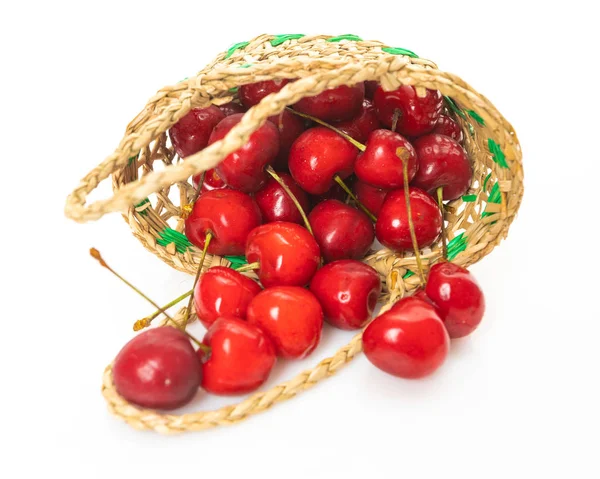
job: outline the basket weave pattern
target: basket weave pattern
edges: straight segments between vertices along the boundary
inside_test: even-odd
[[[195,275],[202,252],[190,244],[182,233],[184,220],[181,207],[192,201],[195,191],[189,181],[192,175],[215,167],[223,158],[243,145],[249,137],[266,119],[301,99],[340,85],[377,79],[387,91],[404,84],[437,90],[445,96],[464,132],[466,149],[473,163],[474,176],[470,190],[463,197],[447,204],[445,213],[449,258],[461,266],[469,266],[488,254],[506,235],[519,207],[523,192],[522,155],[515,131],[489,101],[456,76],[439,70],[434,63],[416,57],[411,52],[349,35],[339,37],[290,35],[262,35],[249,42],[240,43],[223,53],[195,76],[159,91],[128,126],[124,137],[113,154],[87,175],[67,200],[66,215],[79,222],[95,220],[109,212],[120,211],[143,246],[176,269]],[[237,422],[291,397],[334,373],[362,350],[361,334],[357,334],[349,343],[311,369],[267,391],[253,394],[240,403],[212,411],[177,416],[141,409],[128,403],[115,392],[110,365],[104,373],[103,392],[112,412],[133,426],[165,433],[204,429]],[[182,161],[172,150],[166,131],[193,108],[224,104],[232,100],[239,85],[278,78],[297,79],[249,110],[225,138]],[[399,255],[385,249],[369,255],[364,261],[374,267],[383,278],[382,313],[399,298],[414,290],[419,284],[414,254]],[[86,205],[86,197],[101,181],[113,175],[114,197]],[[440,243],[422,252],[425,270],[442,256]],[[209,257],[204,267],[231,264],[227,258]],[[181,309],[176,319],[185,313]]]

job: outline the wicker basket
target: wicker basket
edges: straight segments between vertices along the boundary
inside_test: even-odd
[[[365,41],[353,35],[338,36],[262,35],[250,41],[236,44],[193,77],[159,91],[128,126],[124,137],[113,154],[88,174],[68,198],[65,210],[68,217],[80,222],[95,220],[110,212],[121,212],[144,247],[178,270],[195,274],[201,254],[183,235],[182,207],[190,202],[194,194],[190,179],[192,175],[214,167],[227,155],[239,148],[266,119],[306,96],[313,96],[328,88],[370,80],[378,80],[386,90],[397,89],[402,83],[441,91],[464,131],[466,149],[473,163],[474,178],[470,189],[462,198],[447,204],[445,216],[449,259],[462,266],[471,265],[486,255],[505,237],[519,207],[523,192],[523,175],[521,150],[514,130],[490,102],[458,77],[438,70],[436,65],[407,50],[390,47],[375,41]],[[135,427],[167,433],[203,429],[237,422],[295,395],[338,370],[362,350],[360,333],[346,345],[311,369],[267,391],[255,393],[242,402],[213,411],[176,416],[141,409],[128,403],[115,392],[110,365],[105,371],[103,393],[112,412]],[[297,79],[251,108],[224,139],[181,161],[171,147],[166,131],[192,108],[223,104],[233,100],[239,85],[278,78]],[[410,274],[416,266],[414,255],[398,255],[388,250],[371,253],[364,261],[378,270],[383,279],[382,312],[398,299],[419,286],[418,276]],[[109,176],[113,176],[114,196],[85,206],[87,195]],[[425,269],[440,258],[442,247],[438,244],[422,252]],[[228,258],[210,257],[204,267],[231,264]]]

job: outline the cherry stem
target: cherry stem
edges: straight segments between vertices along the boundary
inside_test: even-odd
[[[361,203],[358,199],[339,176],[335,174],[334,179],[340,186],[357,205],[366,213],[373,222],[377,222],[377,217],[367,209],[365,205]]]
[[[255,270],[260,268],[260,263],[258,262],[253,262],[255,263],[251,263],[243,265],[238,268],[235,269],[235,271],[240,272]]]
[[[151,304],[159,310],[159,314],[164,314],[166,318],[185,334],[205,352],[209,352],[210,348],[200,342],[177,323],[164,309],[159,306],[147,296],[115,271],[106,263],[97,249],[91,247],[90,251],[90,255],[99,262],[101,266],[105,268],[127,285]]]
[[[209,231],[206,233],[204,245],[201,258],[195,277],[193,285],[192,290],[186,311],[183,323],[183,328],[186,328],[190,315],[191,309],[193,302],[196,285],[202,272],[202,269],[205,259],[209,245],[213,236],[211,232]]]
[[[437,188],[437,196],[438,204],[442,217],[442,239],[441,237],[443,259],[447,260],[448,255],[447,246],[447,241],[445,221],[445,208],[443,202],[443,187],[441,186]]]
[[[391,131],[396,132],[397,123],[400,115],[400,110],[396,108],[393,115],[392,122]]]
[[[366,146],[359,142],[340,130],[329,124],[315,117],[297,111],[287,107],[288,110],[294,114],[304,118],[308,119],[325,127],[337,133],[341,136],[348,141],[362,152],[365,152]]]
[[[425,280],[422,263],[412,216],[409,187],[408,169],[409,153],[404,147],[398,147],[395,154],[402,160],[403,166],[403,183],[406,205],[409,229],[414,251],[417,264],[419,276],[422,288],[425,286]]]
[[[302,218],[306,228],[310,233],[314,236],[313,230],[305,213],[302,207],[297,198],[281,178],[274,170],[269,164],[266,169],[267,173],[278,183],[290,198],[298,210]]]
[[[152,320],[159,316],[162,311],[166,310],[180,302],[191,294],[192,289],[173,300],[168,303],[161,308],[150,315],[135,322],[133,328],[134,331],[139,331],[147,327],[151,324]]]

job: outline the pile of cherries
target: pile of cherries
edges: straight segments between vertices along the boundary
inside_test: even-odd
[[[378,272],[361,262],[376,240],[395,252],[427,248],[439,239],[443,227],[442,200],[455,200],[469,189],[473,168],[462,145],[463,131],[447,110],[440,92],[405,85],[388,93],[374,81],[350,86],[341,86],[301,100],[264,123],[240,149],[228,155],[215,169],[192,178],[199,194],[185,221],[185,234],[196,247],[215,255],[243,255],[260,282],[228,267],[212,267],[199,276],[193,290],[194,310],[207,331],[196,351],[186,331],[171,327],[154,328],[138,335],[121,350],[114,363],[113,374],[116,391],[127,400],[143,407],[170,409],[183,405],[195,395],[199,386],[208,392],[221,395],[249,393],[264,384],[278,358],[297,359],[307,357],[319,344],[324,321],[345,330],[361,329],[368,324],[382,290]],[[482,291],[468,270],[443,260],[431,267],[424,290],[400,300],[366,327],[363,337],[365,355],[376,367],[402,378],[420,378],[433,372],[446,360],[450,339],[468,335],[479,325],[485,309]],[[240,86],[238,99],[224,105],[192,110],[168,131],[173,146],[183,159],[224,138],[249,108],[285,86],[289,80],[274,80]]]

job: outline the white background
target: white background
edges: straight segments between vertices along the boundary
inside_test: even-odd
[[[276,1],[170,2],[4,2],[0,16],[1,84],[0,114],[2,199],[1,244],[2,301],[0,411],[0,477],[108,477],[370,477],[598,477],[600,309],[598,302],[599,197],[598,24],[590,2],[524,2]],[[486,292],[488,310],[482,326],[470,339],[454,344],[447,363],[435,376],[422,381],[403,381],[381,373],[360,356],[344,370],[307,393],[236,426],[172,437],[138,432],[108,414],[100,390],[102,370],[131,334],[131,323],[153,309],[86,256],[89,246],[97,246],[112,265],[161,304],[189,288],[192,279],[171,269],[143,249],[117,214],[82,227],[63,218],[64,199],[83,175],[115,148],[126,126],[158,88],[194,74],[220,51],[263,32],[353,34],[411,49],[461,77],[492,100],[515,127],[523,146],[526,181],[525,200],[507,241],[472,269]],[[329,331],[323,344],[308,361],[276,370],[273,381],[283,380],[338,349],[351,336]],[[212,408],[228,401],[199,396],[195,408]],[[109,184],[100,193],[109,195]]]

